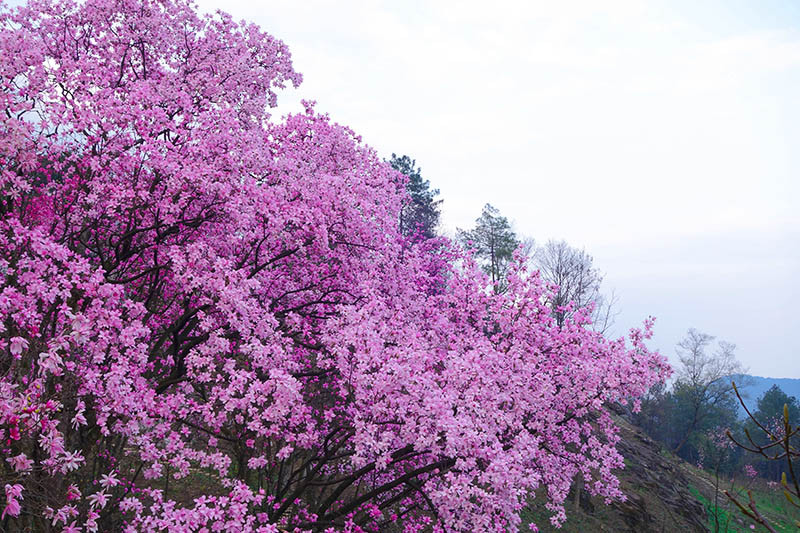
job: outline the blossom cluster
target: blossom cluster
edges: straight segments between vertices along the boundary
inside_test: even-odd
[[[509,274],[508,291],[498,295],[470,257],[444,238],[408,241],[397,227],[405,181],[354,133],[306,104],[305,112],[277,119],[269,113],[282,86],[301,83],[286,45],[260,29],[222,13],[201,16],[188,0],[30,0],[26,6],[0,10],[0,275],[0,477],[3,526],[14,530],[95,531],[385,531],[508,531],[517,528],[520,510],[539,488],[557,523],[564,519],[563,504],[573,477],[582,476],[589,492],[609,499],[622,498],[613,469],[622,467],[616,428],[603,406],[639,396],[670,372],[664,358],[646,347],[653,321],[622,339],[607,339],[589,329],[587,312],[557,325],[546,303],[550,289],[519,261]]]

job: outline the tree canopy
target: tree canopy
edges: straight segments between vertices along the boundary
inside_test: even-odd
[[[571,479],[583,475],[588,491],[609,499],[622,497],[613,470],[623,465],[614,424],[603,405],[637,397],[669,373],[665,359],[645,346],[653,322],[614,341],[591,330],[580,312],[558,327],[545,304],[542,280],[507,258],[514,244],[503,218],[487,207],[487,224],[498,224],[492,247],[493,280],[504,270],[504,294],[494,293],[480,269],[451,242],[410,242],[397,229],[404,197],[395,171],[353,133],[306,104],[306,111],[278,120],[268,114],[282,86],[301,83],[286,45],[260,29],[222,13],[201,15],[185,0],[53,0],[0,11],[0,104],[4,116],[0,132],[0,435],[3,453],[0,482],[6,489],[1,520],[3,531],[388,531],[514,531],[521,507],[539,489],[559,523]]]
[[[781,388],[774,384],[771,388],[766,391],[757,399],[756,410],[753,414],[763,425],[770,425],[776,421],[781,421],[784,415],[784,406],[786,406],[789,423],[794,426],[800,424],[800,404],[796,397],[787,395]]]
[[[422,178],[421,169],[416,167],[416,161],[406,155],[398,156],[393,153],[389,163],[393,169],[398,171],[406,177],[406,190],[409,197],[403,201],[400,212],[400,231],[405,236],[429,239],[434,237],[439,224],[441,199],[437,200],[436,196],[440,193],[438,189],[431,189],[429,181]]]
[[[536,249],[531,258],[534,266],[540,273],[544,281],[558,287],[548,301],[559,324],[580,309],[591,308],[593,323],[601,331],[608,329],[613,321],[613,306],[615,302],[613,296],[608,299],[601,294],[600,289],[603,279],[601,272],[593,266],[593,258],[585,251],[571,246],[565,241],[550,240],[543,246]]]
[[[483,209],[481,215],[476,221],[475,227],[470,230],[458,229],[458,238],[467,249],[472,251],[475,257],[479,260],[481,267],[489,277],[497,292],[503,292],[507,287],[507,274],[515,251],[520,243],[507,218],[501,215],[498,209],[487,203]]]
[[[675,447],[676,454],[692,435],[703,427],[705,420],[711,418],[715,409],[721,409],[735,414],[736,399],[732,385],[732,376],[743,373],[743,368],[735,356],[735,345],[725,341],[719,341],[716,349],[712,353],[708,349],[715,337],[690,327],[684,338],[678,343],[676,350],[681,364],[676,371],[675,395],[685,407],[687,415],[683,421],[683,436]]]
[[[777,386],[773,385],[758,398],[751,419],[749,416],[744,425],[745,437],[740,439],[744,445],[752,448],[773,446],[767,456],[756,456],[753,460],[763,476],[774,480],[778,480],[786,466],[780,461],[770,460],[769,457],[775,456],[781,449],[773,447],[777,436],[783,435],[784,417],[791,428],[800,426],[800,403],[794,396],[790,396]],[[788,443],[796,447],[800,444],[800,439],[796,435],[788,439]]]

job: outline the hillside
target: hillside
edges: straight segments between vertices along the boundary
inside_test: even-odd
[[[615,533],[668,532],[680,531],[684,533],[713,531],[713,515],[707,512],[706,507],[713,508],[715,485],[713,477],[668,452],[621,416],[615,415],[615,419],[621,429],[619,448],[625,458],[626,468],[618,473],[623,491],[627,496],[627,501],[606,506],[600,499],[591,497],[582,490],[577,503],[572,492],[567,510],[568,520],[560,530],[552,527],[542,503],[536,502],[523,512],[521,533],[530,531],[527,524],[535,520],[541,532],[611,532]],[[720,513],[721,531],[736,532],[752,531],[749,524],[736,512],[727,512],[731,505],[720,491],[716,499],[719,507],[727,510]],[[785,509],[770,491],[755,492],[776,521],[778,531],[785,531],[780,527]]]

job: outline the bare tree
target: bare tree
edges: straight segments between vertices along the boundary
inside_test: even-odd
[[[532,254],[532,262],[540,272],[543,280],[559,287],[549,302],[558,325],[562,326],[567,318],[579,309],[593,306],[592,318],[594,329],[604,332],[612,325],[616,314],[617,297],[613,292],[608,296],[603,295],[600,290],[603,279],[602,273],[593,266],[593,257],[583,250],[572,247],[565,241],[550,240]],[[566,307],[572,303],[572,308]]]
[[[683,436],[675,447],[674,452],[680,451],[694,431],[701,427],[703,421],[711,412],[713,408],[732,403],[735,397],[732,381],[733,377],[745,373],[745,369],[735,357],[736,345],[725,341],[719,341],[714,352],[709,353],[708,348],[716,338],[691,327],[676,348],[680,363],[674,388],[676,395],[680,395],[687,408],[687,424]]]

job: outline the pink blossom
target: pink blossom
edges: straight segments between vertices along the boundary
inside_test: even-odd
[[[103,491],[101,491],[96,493],[89,495],[87,499],[92,507],[97,507],[104,508],[108,502],[108,495]]]
[[[12,337],[10,341],[10,351],[13,356],[18,358],[21,354],[28,346],[28,341],[21,337]]]
[[[74,521],[62,529],[61,533],[79,533],[81,532],[81,528],[77,526],[75,521]]]
[[[82,462],[84,462],[84,459],[79,452],[67,452],[63,454],[62,464],[62,468],[66,471],[72,471],[77,469]]]
[[[23,498],[22,494],[23,486],[19,484],[10,485],[6,483],[5,487],[6,503],[0,519],[4,518],[7,514],[12,517],[18,516],[21,510],[21,507],[18,500],[22,500]]]
[[[20,472],[27,472],[31,470],[33,463],[25,454],[20,454],[5,460],[13,467],[15,471]]]
[[[72,428],[76,430],[78,429],[78,427],[87,425],[88,423],[84,415],[85,411],[85,405],[83,401],[79,400],[76,405],[76,411],[74,416],[71,421]]]
[[[81,496],[81,492],[76,485],[72,484],[68,488],[66,496],[68,501],[79,499]]]
[[[98,509],[124,531],[242,531],[315,530],[330,523],[334,530],[367,531],[386,516],[409,531],[492,531],[517,529],[520,509],[532,494],[542,494],[556,524],[565,520],[564,503],[574,476],[584,475],[589,492],[608,501],[624,498],[615,471],[622,466],[618,431],[605,405],[639,396],[671,373],[664,357],[648,348],[653,320],[615,340],[593,331],[584,313],[557,325],[545,303],[550,290],[519,256],[509,272],[507,293],[498,294],[469,254],[448,239],[408,240],[399,230],[405,180],[354,132],[303,102],[305,110],[279,119],[270,114],[281,88],[302,82],[285,44],[254,26],[223,13],[200,15],[189,0],[52,0],[0,11],[0,104],[6,113],[0,135],[0,263],[6,271],[0,287],[0,324],[10,332],[0,382],[0,426],[13,445],[12,468],[23,473],[36,449],[38,478],[20,476],[19,485],[7,485],[4,516],[18,516],[22,490],[68,484],[67,492],[42,492],[43,516],[70,531],[99,529]],[[190,498],[175,495],[173,480],[199,471],[209,478]],[[239,480],[244,468],[250,479],[268,480],[259,492]],[[38,357],[20,364],[33,338]],[[111,474],[89,479],[94,468]],[[379,495],[361,502],[359,494]]]
[[[101,476],[100,483],[101,486],[106,489],[119,485],[119,481],[113,472],[110,474],[104,474]]]
[[[95,533],[98,529],[98,525],[96,521],[100,516],[100,514],[93,510],[89,510],[87,514],[87,518],[85,524],[86,531],[90,533]]]

